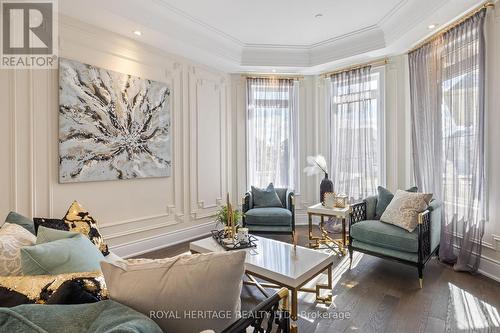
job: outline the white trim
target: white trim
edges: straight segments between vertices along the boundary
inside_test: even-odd
[[[212,221],[179,230],[150,237],[144,238],[110,247],[110,250],[123,258],[127,258],[132,257],[146,253],[192,240],[209,234],[211,229],[213,229],[214,224]]]
[[[500,282],[500,261],[488,257],[482,256],[481,259],[478,271],[481,274],[496,281]]]

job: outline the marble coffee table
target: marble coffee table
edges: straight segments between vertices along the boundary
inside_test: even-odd
[[[307,248],[299,246],[295,247],[291,244],[257,236],[257,247],[243,250],[247,252],[245,263],[246,274],[249,279],[243,283],[256,286],[266,297],[270,297],[264,288],[277,288],[286,287],[291,291],[291,319],[296,322],[298,313],[298,292],[304,292],[315,293],[317,302],[331,304],[332,298],[332,269],[334,256]],[[221,252],[225,251],[211,236],[190,243],[190,252],[197,253]],[[306,284],[323,272],[327,273],[329,281],[325,284],[318,284],[313,288],[305,288]],[[292,331],[296,330],[296,325],[292,324]],[[266,281],[261,283],[256,278]]]

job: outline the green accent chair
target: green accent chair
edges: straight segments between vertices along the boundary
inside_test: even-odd
[[[244,227],[248,228],[250,233],[265,234],[288,234],[292,235],[295,231],[295,210],[294,193],[286,188],[275,188],[276,192],[283,206],[281,207],[254,207],[254,202],[251,190],[247,192],[242,199],[242,208],[243,216],[242,221]]]
[[[349,243],[348,247],[351,265],[354,251],[360,252],[386,259],[413,266],[417,268],[420,286],[422,289],[423,277],[423,270],[426,263],[434,253],[438,253],[440,240],[441,226],[441,202],[438,200],[432,200],[427,210],[419,214],[418,219],[418,226],[413,232],[409,232],[397,226],[385,223],[375,219],[377,202],[378,196],[371,196],[362,201],[351,206],[349,236]]]

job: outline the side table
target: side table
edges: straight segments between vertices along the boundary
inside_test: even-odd
[[[319,203],[307,208],[309,232],[309,248],[319,248],[322,243],[339,254],[345,255],[346,253],[347,240],[346,229],[346,221],[351,211],[351,207],[349,206],[342,208],[329,208],[324,206],[320,203]],[[324,227],[325,217],[333,217],[340,218],[342,222],[342,240],[332,238],[328,232]],[[321,219],[319,227],[321,232],[321,237],[313,236],[313,216],[319,216]]]

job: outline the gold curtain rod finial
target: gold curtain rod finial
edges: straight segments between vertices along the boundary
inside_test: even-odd
[[[487,2],[472,10],[467,13],[453,22],[441,28],[441,29],[430,36],[424,39],[409,50],[407,53],[410,53],[435,40],[444,34],[461,24],[479,12],[484,9],[493,8],[496,6],[493,2]]]

